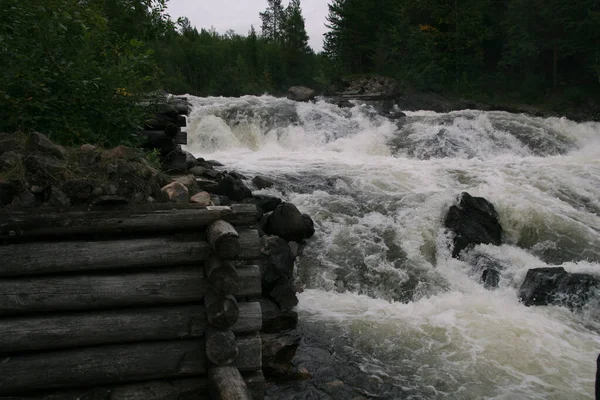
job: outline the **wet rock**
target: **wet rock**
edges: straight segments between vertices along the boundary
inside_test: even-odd
[[[345,79],[345,88],[339,93],[343,98],[348,99],[377,100],[389,99],[399,95],[399,85],[397,81],[391,78],[382,76],[374,76],[350,77]]]
[[[114,183],[110,183],[106,186],[105,191],[108,195],[116,195],[118,192],[118,186]]]
[[[263,176],[257,176],[252,179],[253,184],[260,190],[272,187],[275,185],[275,182],[272,180]]]
[[[298,257],[300,248],[298,243],[293,241],[288,243],[289,246],[291,251],[294,256],[294,257]]]
[[[301,340],[301,336],[293,333],[281,333],[277,334],[261,334],[262,344],[262,361],[264,373],[269,376],[279,376],[287,374],[292,368],[291,362],[295,355]]]
[[[226,196],[232,200],[237,201],[241,201],[252,196],[251,190],[243,183],[241,179],[237,179],[229,174],[226,175],[220,180],[215,188],[210,190],[208,188],[204,189],[210,192],[221,195]]]
[[[204,167],[199,166],[195,166],[195,167],[189,169],[189,172],[192,174],[197,177],[200,177],[204,175],[206,170]]]
[[[479,278],[486,289],[494,289],[499,286],[500,276],[505,267],[502,263],[494,259],[487,255],[478,253],[465,255],[463,254],[463,259],[471,265],[472,265],[474,274],[479,277]]]
[[[199,186],[194,175],[185,175],[183,176],[179,176],[174,178],[174,181],[178,182],[184,185],[188,190],[189,195],[192,196],[200,192],[201,191]]]
[[[216,180],[220,179],[224,176],[224,172],[222,172],[212,169],[205,169],[204,176],[212,179],[216,179]]]
[[[165,156],[163,160],[162,166],[163,170],[171,172],[175,171],[178,172],[183,172],[187,171],[188,167],[187,158],[186,154],[180,149],[176,149]]]
[[[258,224],[258,228],[260,236],[266,235],[266,233],[264,231],[264,229],[267,224],[269,218],[272,213],[273,212],[267,212],[260,218]]]
[[[298,306],[299,301],[296,295],[297,291],[291,280],[280,279],[276,284],[270,292],[268,292],[268,296],[284,311],[292,310],[297,304]]]
[[[65,149],[61,146],[55,144],[47,137],[40,133],[36,132],[31,135],[30,140],[30,147],[33,152],[40,152],[57,158],[63,160],[65,159],[67,154]]]
[[[269,217],[264,228],[264,232],[271,235],[276,235],[288,241],[295,241],[299,242],[305,239],[312,237],[315,233],[313,220],[308,216],[302,215],[295,205],[289,203],[285,203],[278,206]]]
[[[164,186],[161,190],[167,197],[170,201],[181,204],[189,203],[189,194],[188,190],[186,186],[179,182],[173,182],[168,185]]]
[[[292,310],[282,311],[278,305],[272,300],[263,297],[259,299],[261,306],[263,321],[261,332],[266,333],[275,333],[288,330],[292,330],[296,328],[298,324],[298,313]]]
[[[191,203],[194,203],[204,207],[209,206],[211,203],[211,197],[209,193],[205,192],[199,192],[191,197],[190,200]]]
[[[216,160],[207,160],[205,162],[214,167],[222,167],[225,165],[220,162]]]
[[[95,198],[92,203],[95,206],[101,206],[105,207],[110,206],[114,206],[125,205],[129,203],[129,199],[119,196],[100,196],[96,198]]]
[[[298,86],[294,86],[289,88],[287,94],[287,99],[295,101],[304,102],[309,101],[314,99],[317,93],[312,89],[306,87]]]
[[[454,233],[452,257],[458,258],[462,251],[477,244],[486,244],[501,245],[502,231],[502,227],[500,224],[498,215],[493,205],[484,198],[474,197],[465,192],[460,195],[459,204],[450,208],[446,216],[444,223],[445,227]]]
[[[210,198],[212,203],[216,206],[228,206],[232,204],[231,200],[225,196],[216,195],[211,193]]]
[[[257,205],[257,220],[260,220],[265,213],[273,211],[282,203],[281,199],[272,196],[262,195],[255,195],[251,198],[244,200],[244,203],[253,204]]]
[[[70,207],[71,203],[69,197],[63,192],[56,187],[52,187],[50,191],[49,203],[55,208],[64,209]]]
[[[79,165],[83,167],[89,167],[93,165],[97,161],[99,154],[95,146],[87,144],[83,144],[80,148],[78,156]]]
[[[181,150],[186,157],[187,170],[188,169],[189,169],[199,166],[199,163],[194,155],[189,152],[185,151],[186,150]]]
[[[580,309],[593,297],[598,297],[600,288],[600,278],[588,274],[580,273],[568,273],[563,267],[557,267],[553,268],[542,268],[532,269],[528,271],[524,282],[519,291],[519,297],[525,306],[536,306],[555,305],[564,306],[573,310]]]
[[[263,236],[261,239],[261,255],[262,261],[261,270],[261,274],[263,285],[263,292],[268,293],[275,285],[275,283],[282,279],[287,280],[291,280],[293,276],[294,265],[295,259],[287,242],[279,237],[275,236]]]
[[[102,161],[113,161],[118,159],[121,160],[135,160],[138,156],[135,150],[125,146],[119,146],[102,152],[101,157]]]
[[[400,111],[392,111],[394,112],[390,112],[387,116],[388,119],[393,120],[398,120],[404,118],[406,118],[406,114]]]
[[[234,178],[234,179],[239,180],[247,180],[247,177],[244,175],[238,172],[233,171],[228,174]]]

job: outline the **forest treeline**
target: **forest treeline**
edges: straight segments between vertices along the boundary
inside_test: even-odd
[[[265,0],[265,10],[260,13],[261,26],[251,28],[247,34],[230,32],[221,33],[206,27],[194,27],[186,17],[174,22],[166,12],[167,0],[1,0],[0,8],[4,21],[0,26],[0,132],[39,130],[64,143],[92,142],[119,143],[140,127],[149,110],[140,105],[147,104],[148,93],[160,89],[173,93],[232,96],[264,93],[281,94],[291,85],[311,86],[322,92],[335,90],[342,78],[355,75],[380,74],[396,78],[404,89],[476,98],[500,98],[508,101],[542,103],[549,100],[574,106],[598,97],[600,86],[600,1],[589,0],[330,0],[327,21],[330,31],[324,39],[324,51],[317,55],[309,46],[300,0]]]

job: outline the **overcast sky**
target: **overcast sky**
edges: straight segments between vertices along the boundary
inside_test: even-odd
[[[247,34],[253,24],[259,33],[261,24],[259,13],[267,8],[267,0],[168,0],[168,12],[174,20],[182,16],[188,17],[192,25],[199,29],[214,26],[217,31],[223,33],[230,28],[241,34]],[[327,30],[325,26],[328,0],[301,0],[301,4],[306,23],[306,29],[309,36],[309,45],[317,52],[322,51],[323,35]],[[287,5],[288,1],[284,0],[282,4]]]

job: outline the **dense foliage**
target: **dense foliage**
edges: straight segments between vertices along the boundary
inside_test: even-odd
[[[600,91],[600,3],[596,0],[405,0],[331,0],[328,21],[331,31],[326,35],[325,46],[327,54],[335,63],[334,75],[376,73],[394,76],[406,85],[414,88],[468,94],[486,92],[493,94],[513,91],[521,100],[534,100],[547,95],[561,96],[567,100],[576,100]]]
[[[190,93],[198,95],[213,95],[236,96],[247,94],[278,93],[295,84],[314,85],[320,70],[320,60],[308,46],[308,38],[299,0],[292,0],[285,8],[279,0],[268,0],[268,7],[260,16],[262,20],[262,28],[260,34],[252,27],[248,35],[240,35],[231,31],[221,34],[213,30],[202,29],[198,31],[187,19],[180,20],[180,29],[161,40],[155,41],[154,48],[165,72],[164,86],[169,91],[176,93]]]
[[[165,5],[163,0],[1,0],[0,9],[4,21],[0,26],[0,131],[38,130],[63,143],[89,142],[114,144],[130,140],[134,131],[139,128],[145,116],[144,110],[138,105],[141,94],[157,87],[158,70],[150,49],[144,44],[144,40],[153,40],[173,28],[168,19],[161,14]]]

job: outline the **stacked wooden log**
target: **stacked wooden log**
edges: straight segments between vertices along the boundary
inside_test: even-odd
[[[260,303],[252,301],[261,295],[260,268],[248,264],[260,257],[260,240],[255,228],[256,208],[248,205],[202,208],[172,205],[150,206],[133,209],[111,210],[84,210],[61,213],[43,211],[0,214],[0,375],[0,399],[54,399],[149,400],[191,398],[244,399],[264,397],[264,377],[261,370],[261,338],[262,315]]]
[[[185,153],[181,151],[180,145],[187,145],[187,133],[182,131],[182,127],[186,127],[186,117],[189,113],[190,107],[186,98],[171,98],[163,104],[157,106],[156,114],[144,124],[144,130],[139,133],[146,138],[143,147],[149,149],[157,149],[160,153],[163,163],[175,170],[182,169],[186,164],[186,157]]]

